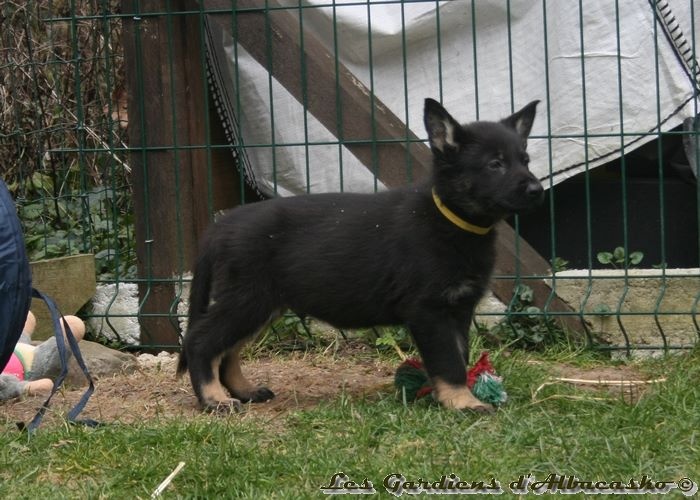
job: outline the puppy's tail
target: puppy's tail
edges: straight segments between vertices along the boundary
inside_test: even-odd
[[[187,366],[187,362],[185,353],[184,348],[180,351],[176,373],[176,377],[181,377],[186,372],[188,368]]]
[[[186,372],[188,368],[187,361],[184,348],[182,348],[179,355],[177,368],[176,371],[176,375],[177,377],[181,377]]]
[[[208,253],[205,251],[198,258],[191,286],[189,301],[188,328],[196,322],[202,314],[206,313],[209,304],[212,279],[212,262]],[[187,360],[184,347],[180,352],[177,369],[177,375],[180,376],[186,372],[188,368]]]

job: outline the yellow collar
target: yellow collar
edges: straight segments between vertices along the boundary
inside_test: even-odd
[[[434,202],[439,211],[451,222],[458,227],[466,231],[479,235],[485,235],[491,230],[493,226],[486,227],[478,226],[466,221],[453,212],[446,206],[444,204],[437,194],[434,187],[432,193]]]

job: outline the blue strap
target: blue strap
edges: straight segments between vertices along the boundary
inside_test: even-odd
[[[68,423],[77,423],[93,427],[100,425],[96,421],[89,419],[77,420],[76,418],[83,409],[94,391],[94,382],[83,359],[77,342],[68,324],[60,313],[54,301],[50,297],[32,288],[32,297],[43,300],[49,309],[55,334],[57,348],[61,364],[61,372],[55,380],[50,394],[31,422],[26,427],[27,431],[31,433],[39,426],[52,398],[62,384],[68,373],[68,357],[65,342],[66,338],[73,355],[89,383],[89,386],[79,401],[68,414]],[[61,320],[65,329],[65,340],[61,328]]]

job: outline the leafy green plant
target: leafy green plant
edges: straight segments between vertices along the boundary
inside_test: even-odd
[[[565,338],[564,331],[555,323],[553,319],[546,316],[540,308],[534,305],[534,293],[531,287],[520,283],[516,288],[507,316],[491,329],[491,334],[503,342],[518,347],[530,350],[541,350],[547,346],[559,342]]]
[[[564,259],[560,257],[554,257],[551,262],[551,267],[553,272],[555,273],[567,270],[568,268],[569,261]]]
[[[406,327],[400,326],[402,327],[386,327],[378,329],[378,335],[375,341],[375,346],[380,349],[390,348],[400,353],[412,347],[412,340],[408,330]]]
[[[639,264],[640,264],[644,256],[643,252],[639,251],[635,251],[627,255],[624,247],[617,246],[612,252],[605,251],[596,253],[598,262],[604,265],[609,265],[616,269],[621,268],[630,268]]]
[[[88,192],[76,195],[53,196],[54,188],[53,179],[45,173],[35,171],[23,188],[19,212],[23,227],[28,256],[31,261],[67,256],[83,253],[94,253],[98,278],[102,280],[132,278],[136,276],[136,261],[133,233],[133,218],[128,197],[113,190],[98,187]],[[68,178],[65,183],[77,189],[66,191],[79,193],[77,175]],[[14,189],[19,191],[20,186],[15,184]]]
[[[272,323],[254,345],[254,352],[260,353],[266,351],[271,351],[275,353],[282,352],[305,350],[316,346],[318,340],[311,332],[305,318],[302,318],[290,311],[285,313]]]

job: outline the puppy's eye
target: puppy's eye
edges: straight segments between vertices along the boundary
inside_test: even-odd
[[[498,169],[502,169],[504,166],[503,162],[499,159],[493,159],[495,160],[491,160],[488,164],[488,168],[496,170]]]
[[[521,163],[526,166],[529,164],[530,160],[530,158],[528,154],[527,153],[523,153],[521,157]]]

